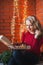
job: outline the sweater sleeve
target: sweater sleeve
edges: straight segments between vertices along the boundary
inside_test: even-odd
[[[43,43],[43,37],[39,38],[41,39],[35,38],[34,37],[33,42],[32,47],[41,46]]]
[[[38,42],[38,39],[34,38],[33,41],[32,48],[35,47]]]

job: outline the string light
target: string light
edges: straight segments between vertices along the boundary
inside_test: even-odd
[[[12,43],[16,42],[14,41],[17,40],[17,38],[15,38],[15,32],[16,34],[15,27],[16,29],[15,23],[16,25],[16,18],[17,16],[19,21],[18,24],[20,23],[20,14],[18,6],[19,7],[18,1],[19,3],[19,0],[14,0],[13,5],[14,3],[13,13],[13,17],[11,23],[11,31],[12,39]],[[23,7],[24,5],[23,14],[23,25],[20,24],[21,28],[24,24],[25,26],[25,19],[27,16],[27,0],[24,0],[24,4]],[[19,32],[19,34],[20,34],[20,33]],[[14,39],[15,39],[16,40],[14,40]]]
[[[27,0],[24,1],[24,5],[23,16],[23,22],[25,25],[25,20],[27,16]]]
[[[12,44],[13,44],[15,40],[14,41],[15,33],[14,35],[15,29],[15,17],[16,19],[15,12],[15,6],[13,4],[14,7],[13,12],[13,16],[11,22],[11,30],[12,40]]]
[[[27,0],[24,0],[23,8],[24,6],[23,13],[23,20],[22,18],[23,22],[23,23],[20,27],[20,41],[21,39],[22,33],[25,29],[26,28],[25,25],[25,20],[27,16]]]
[[[15,38],[15,26],[16,22],[16,18],[17,16],[20,22],[20,18],[18,5],[18,0],[14,0],[14,4],[13,2],[14,6],[13,13],[13,17],[11,23],[11,30],[12,40],[12,44],[16,41],[14,40]]]

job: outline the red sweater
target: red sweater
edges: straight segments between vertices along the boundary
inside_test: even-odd
[[[34,34],[29,33],[31,32],[25,32],[27,33],[23,33],[22,38],[22,42],[26,44],[26,45],[30,45],[31,47],[32,48],[28,51],[30,51],[37,54],[38,55],[40,55],[40,47],[43,42],[43,38],[41,37],[40,39],[36,39],[34,36]]]

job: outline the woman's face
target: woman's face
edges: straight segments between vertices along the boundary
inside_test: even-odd
[[[31,30],[29,31],[34,32],[36,28],[35,24],[34,26],[33,23],[28,20],[26,22],[26,27],[28,31]]]

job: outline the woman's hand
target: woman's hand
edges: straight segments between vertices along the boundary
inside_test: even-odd
[[[37,38],[42,34],[40,30],[36,30],[35,33],[35,38]]]

